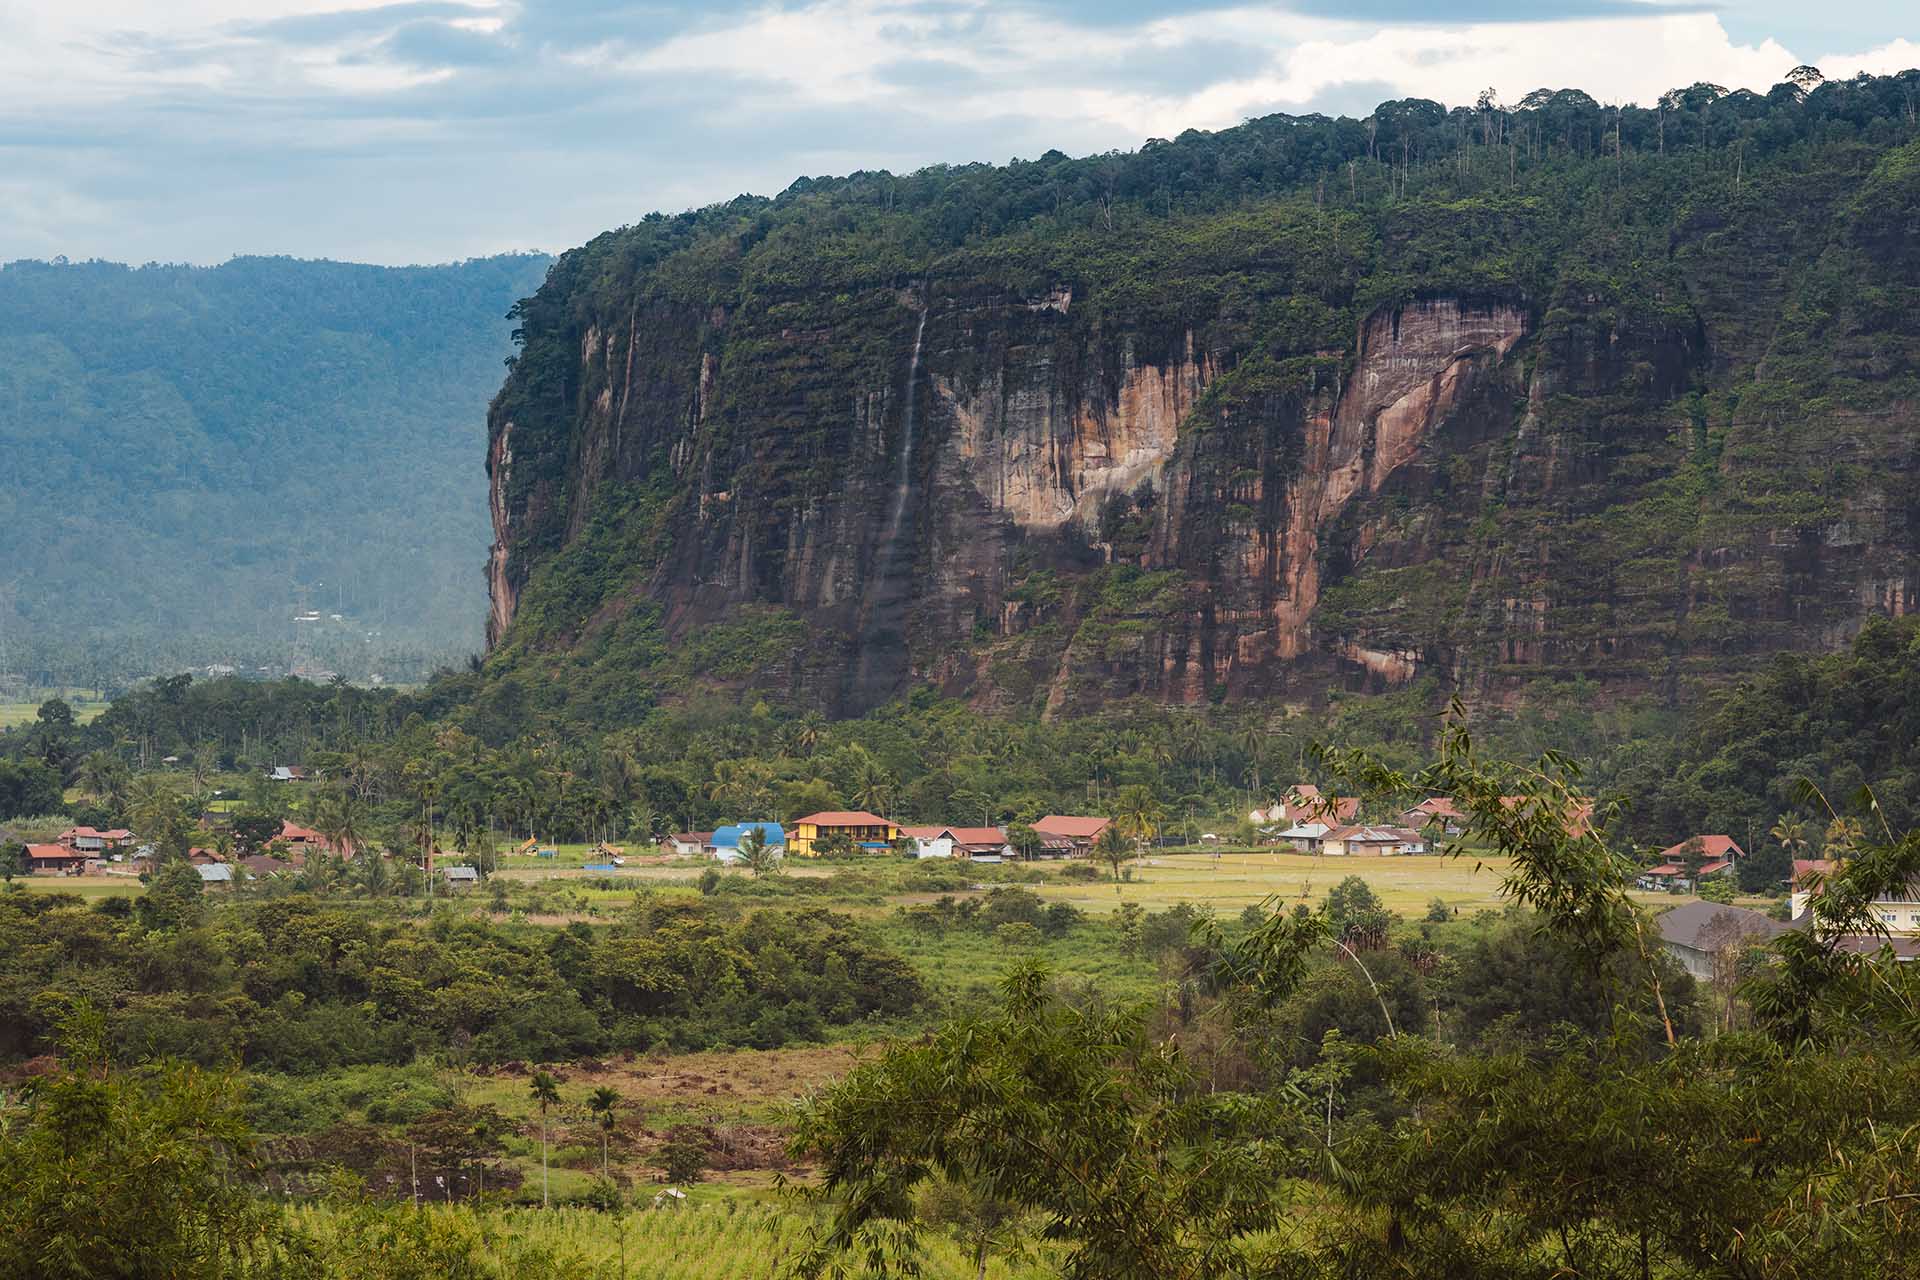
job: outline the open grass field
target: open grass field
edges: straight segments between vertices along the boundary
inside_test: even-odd
[[[144,891],[144,886],[137,878],[130,876],[79,876],[29,875],[14,878],[12,885],[30,892],[61,893],[74,894],[90,902],[105,898],[137,896]]]
[[[587,1274],[602,1280],[772,1280],[805,1244],[813,1219],[804,1206],[708,1196],[699,1187],[681,1208],[652,1208],[643,1188],[638,1209],[620,1215],[573,1209],[474,1209],[433,1205],[423,1209],[438,1227],[484,1232],[511,1240],[518,1251],[548,1250],[559,1259],[576,1259],[586,1267],[566,1274]],[[978,1273],[958,1245],[936,1232],[927,1232],[922,1274],[930,1280],[970,1280]],[[353,1225],[345,1215],[325,1205],[289,1208],[294,1225],[324,1240]],[[1014,1267],[992,1257],[983,1274],[990,1280],[1023,1280],[1055,1273],[1033,1265]]]
[[[51,698],[59,697],[68,702],[78,723],[88,723],[104,712],[108,704],[96,690],[49,690],[18,700],[0,701],[0,730],[34,722],[40,705]]]
[[[1156,854],[1132,864],[1132,879],[1116,887],[1111,880],[1046,885],[1039,893],[1093,912],[1110,911],[1127,901],[1149,910],[1161,910],[1180,902],[1212,907],[1225,915],[1276,896],[1288,903],[1318,904],[1335,884],[1351,874],[1362,877],[1390,909],[1404,916],[1420,916],[1436,896],[1465,913],[1503,905],[1499,885],[1507,866],[1506,859],[1460,857],[1338,858],[1264,851],[1211,854]]]

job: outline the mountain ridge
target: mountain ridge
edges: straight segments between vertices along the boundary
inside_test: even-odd
[[[508,342],[507,309],[538,284],[548,260],[535,254],[401,268],[282,257],[240,256],[214,267],[20,261],[0,270],[0,440],[13,467],[0,501],[15,557],[0,573],[0,670],[35,684],[115,684],[152,672],[218,664],[339,671],[355,678],[414,679],[479,647],[485,603],[471,573],[487,528],[479,419]],[[312,625],[292,622],[302,601],[321,617]]]
[[[1758,95],[1678,90],[1652,111],[1614,110],[1565,90],[1518,112],[1388,102],[1366,121],[1271,118],[1113,156],[802,181],[781,196],[644,221],[567,254],[518,314],[524,345],[490,414],[492,675],[562,714],[632,711],[706,684],[856,713],[924,683],[995,709],[1086,710],[1135,696],[1185,703],[1245,697],[1313,702],[1331,688],[1387,688],[1422,679],[1473,697],[1508,698],[1533,680],[1593,677],[1614,694],[1665,693],[1727,676],[1777,650],[1835,648],[1872,613],[1906,613],[1920,522],[1912,500],[1916,269],[1908,235],[1920,198],[1911,73]],[[703,647],[728,659],[705,680],[684,659]],[[911,518],[888,536],[900,494]]]

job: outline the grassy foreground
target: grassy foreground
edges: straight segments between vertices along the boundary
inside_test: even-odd
[[[703,1198],[700,1190],[680,1207],[643,1207],[619,1214],[580,1209],[474,1209],[462,1206],[424,1205],[418,1211],[443,1227],[465,1227],[512,1240],[515,1251],[548,1251],[554,1258],[578,1261],[597,1280],[755,1280],[776,1277],[806,1242],[815,1219],[803,1205]],[[979,1274],[960,1244],[931,1230],[924,1236],[923,1275],[928,1280],[969,1280]],[[304,1232],[325,1241],[358,1226],[350,1215],[322,1204],[289,1207],[290,1220]],[[984,1274],[990,1280],[1027,1280],[1051,1274],[1041,1267],[989,1257]]]

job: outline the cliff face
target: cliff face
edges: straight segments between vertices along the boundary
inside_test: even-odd
[[[1836,645],[1870,613],[1908,611],[1920,523],[1913,473],[1912,323],[1903,310],[1847,300],[1903,242],[1859,203],[1893,160],[1850,154],[1816,200],[1762,174],[1724,208],[1617,196],[1624,212],[1589,214],[1541,195],[1335,209],[1277,201],[1270,208],[1073,233],[1009,266],[992,248],[963,247],[908,271],[883,254],[849,264],[841,231],[754,223],[591,246],[549,280],[546,319],[492,411],[491,639],[506,670],[546,657],[756,688],[846,714],[927,682],[991,708],[1082,709],[1133,695],[1184,703],[1243,696],[1312,699],[1330,686],[1382,689],[1427,676],[1476,696],[1504,696],[1541,677],[1587,676],[1614,690],[1656,690],[1735,669],[1776,649]],[[1509,264],[1520,249],[1539,255],[1524,275]]]

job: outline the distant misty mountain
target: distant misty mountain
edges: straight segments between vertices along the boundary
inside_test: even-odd
[[[541,284],[548,258],[514,254],[436,267],[393,268],[280,258],[239,258],[218,267],[21,262],[0,267],[0,637],[0,673],[35,683],[107,683],[156,671],[224,663],[278,670],[296,665],[404,680],[480,647],[486,607],[482,565],[489,537],[484,449],[486,407],[510,348],[508,308]]]

